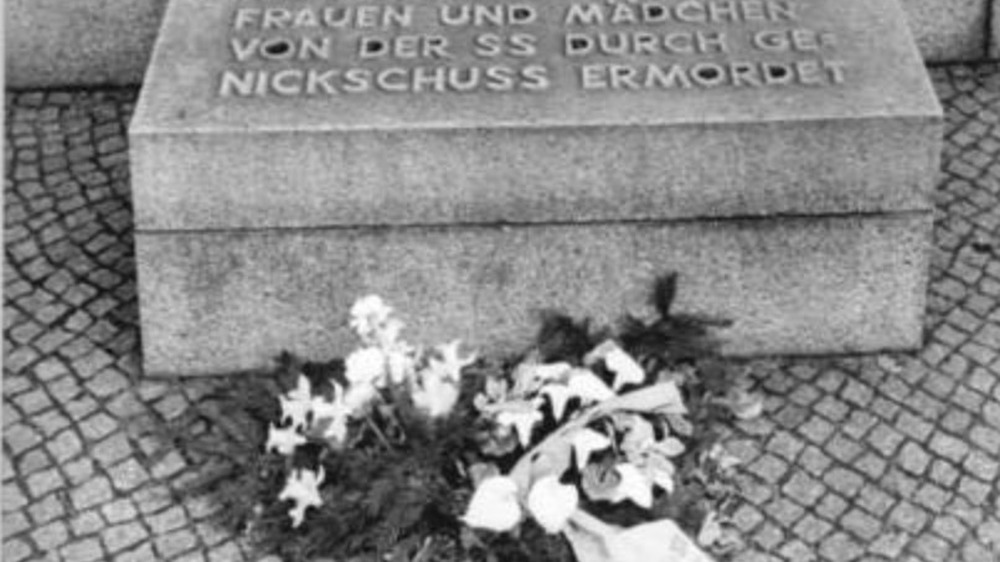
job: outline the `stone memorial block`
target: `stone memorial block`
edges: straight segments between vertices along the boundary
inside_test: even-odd
[[[641,310],[653,279],[669,270],[680,272],[679,309],[732,319],[724,350],[737,354],[850,352],[920,345],[932,217],[929,196],[938,166],[942,114],[896,0],[171,0],[130,130],[140,310],[147,373],[194,374],[257,368],[284,348],[318,359],[346,352],[352,344],[344,316],[354,298],[376,292],[410,316],[409,339],[428,342],[455,337],[493,349],[513,349],[531,340],[538,309],[554,307],[601,322]]]

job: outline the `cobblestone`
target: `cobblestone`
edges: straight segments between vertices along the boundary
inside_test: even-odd
[[[872,560],[994,562],[986,540],[999,538],[1000,462],[1000,186],[1000,65],[936,68],[932,72],[947,115],[945,153],[934,199],[937,207],[927,326],[928,343],[920,353],[822,359],[755,359],[754,372],[767,396],[767,416],[735,426],[731,450],[743,461],[744,502],[734,520],[747,535],[748,548],[736,556],[737,561]],[[185,410],[192,399],[163,385],[146,385],[138,371],[138,341],[125,125],[134,105],[134,89],[80,92],[26,92],[7,96],[5,212],[6,260],[4,290],[4,561],[48,558],[56,561],[181,559],[236,561],[246,559],[231,536],[207,523],[208,506],[180,505],[169,493],[174,479],[185,478],[188,463],[176,455],[151,465],[148,438],[128,431],[138,417],[171,418]]]
[[[60,517],[64,515],[66,511],[61,501],[57,498],[57,494],[51,494],[27,507],[32,520],[37,525],[41,525]]]

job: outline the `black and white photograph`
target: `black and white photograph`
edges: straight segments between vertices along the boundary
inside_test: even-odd
[[[2,560],[21,562],[1000,562],[1000,0],[5,0],[3,17],[4,161]]]

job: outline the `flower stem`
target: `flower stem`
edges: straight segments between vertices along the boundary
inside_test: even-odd
[[[370,415],[366,415],[365,419],[369,427],[386,448],[391,451],[395,451],[395,449],[384,434],[373,420]]]

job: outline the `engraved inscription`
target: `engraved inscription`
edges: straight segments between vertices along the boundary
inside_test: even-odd
[[[336,0],[244,0],[233,12],[227,38],[229,63],[218,75],[217,94],[223,97],[245,98],[310,96],[499,93],[539,94],[560,87],[585,93],[647,91],[671,92],[724,89],[836,87],[850,80],[851,68],[837,53],[837,32],[810,18],[806,0],[627,0],[544,2],[481,0],[437,5],[405,0],[382,4],[333,5]]]

